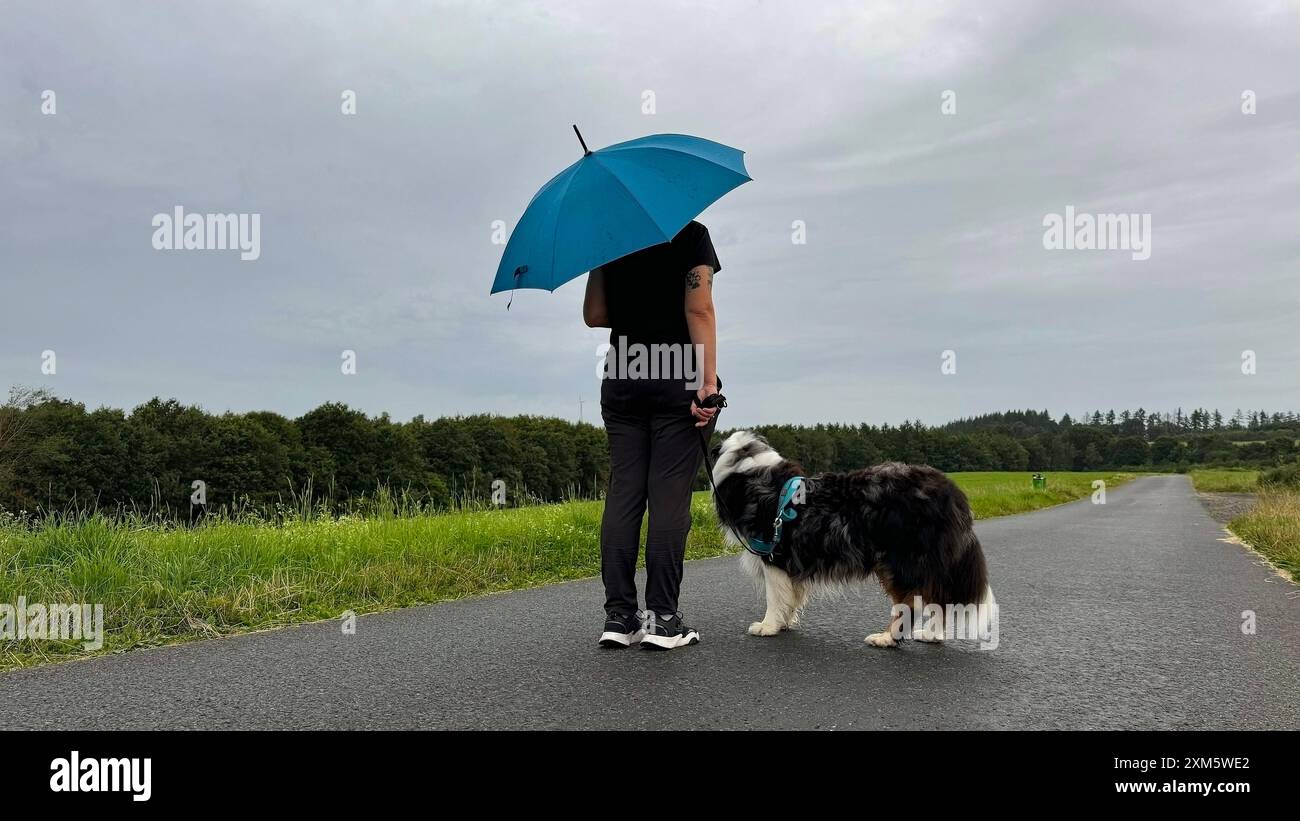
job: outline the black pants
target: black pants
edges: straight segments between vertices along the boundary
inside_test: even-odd
[[[686,543],[691,524],[690,510],[692,486],[702,461],[701,434],[707,439],[715,427],[717,416],[706,428],[697,428],[689,408],[694,392],[684,389],[681,382],[606,379],[602,384],[602,414],[608,438],[610,458],[610,479],[601,526],[602,576],[606,592],[605,611],[628,615],[638,610],[635,576],[642,520],[648,505],[649,517],[646,545],[647,586],[645,600],[648,611],[664,615],[677,612]]]

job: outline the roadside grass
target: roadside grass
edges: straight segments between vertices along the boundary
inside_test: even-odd
[[[1255,492],[1260,471],[1248,469],[1193,469],[1189,474],[1195,488],[1198,492],[1212,493],[1219,492]]]
[[[1260,490],[1256,504],[1249,512],[1233,520],[1229,525],[1230,530],[1281,570],[1293,581],[1300,579],[1300,490],[1293,488],[1267,487]]]
[[[0,517],[0,602],[36,604],[104,604],[105,643],[99,651],[85,651],[80,641],[0,640],[0,670],[340,617],[346,611],[365,613],[595,576],[601,569],[597,550],[602,502],[579,501],[562,504],[429,515],[291,519],[280,525],[217,520],[186,528],[94,515],[36,524]],[[977,519],[1018,513],[1089,496],[1094,479],[1104,479],[1111,488],[1135,475],[1114,473],[1051,473],[1046,491],[1033,491],[1027,473],[956,473],[951,476],[966,491]],[[688,560],[726,553],[706,491],[693,498]]]
[[[1245,469],[1198,469],[1190,472],[1196,491],[1206,493],[1254,493],[1256,501],[1247,512],[1234,518],[1228,524],[1228,530],[1269,561],[1293,582],[1300,578],[1300,490],[1295,487],[1259,484],[1261,471]]]
[[[1045,490],[1032,489],[1029,472],[989,472],[967,473],[956,472],[948,475],[965,491],[977,519],[1022,513],[1071,501],[1090,496],[1094,490],[1092,483],[1097,480],[1104,481],[1107,491],[1136,477],[1140,474],[1109,472],[1068,472],[1044,473],[1048,485]]]

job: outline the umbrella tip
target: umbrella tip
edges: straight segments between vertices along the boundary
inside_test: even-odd
[[[576,124],[575,123],[572,127],[584,151],[584,156],[589,155],[592,153],[588,148]]]

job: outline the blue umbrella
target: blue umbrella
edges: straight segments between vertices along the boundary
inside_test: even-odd
[[[525,288],[552,290],[587,271],[638,250],[671,240],[688,222],[729,191],[749,180],[741,151],[706,139],[676,134],[651,135],[590,152],[578,132],[585,156],[547,182],[533,197],[511,235],[496,274],[491,293]]]

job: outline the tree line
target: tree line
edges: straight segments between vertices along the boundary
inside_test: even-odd
[[[306,506],[344,513],[367,501],[437,510],[464,504],[519,504],[599,497],[607,484],[609,468],[603,428],[544,417],[480,415],[399,422],[384,414],[373,417],[339,403],[327,403],[293,419],[268,411],[216,414],[157,397],[131,410],[94,409],[38,391],[16,390],[0,409],[0,509],[35,514],[87,509],[148,511],[181,521],[214,510],[255,511],[265,516]],[[1045,410],[1005,411],[931,427],[915,421],[897,425],[766,425],[757,427],[781,453],[802,463],[809,472],[852,469],[890,460],[929,464],[945,471],[1041,471],[1129,469],[1184,469],[1192,465],[1271,467],[1296,460],[1300,423],[1294,413],[1234,415],[1225,420],[1218,411],[1164,414],[1138,410],[1053,419]],[[697,486],[708,486],[702,471]]]
[[[384,413],[374,418],[339,403],[326,403],[293,420],[269,411],[215,414],[171,400],[153,399],[128,412],[110,408],[88,410],[81,403],[28,393],[0,408],[0,508],[31,513],[99,508],[160,512],[173,518],[191,518],[200,481],[204,510],[250,510],[264,512],[322,505],[336,513],[363,499],[382,496],[401,504],[441,510],[472,500],[491,501],[495,481],[509,504],[595,496],[607,481],[608,467],[604,431],[594,426],[532,416],[503,417],[486,415],[397,422]]]

